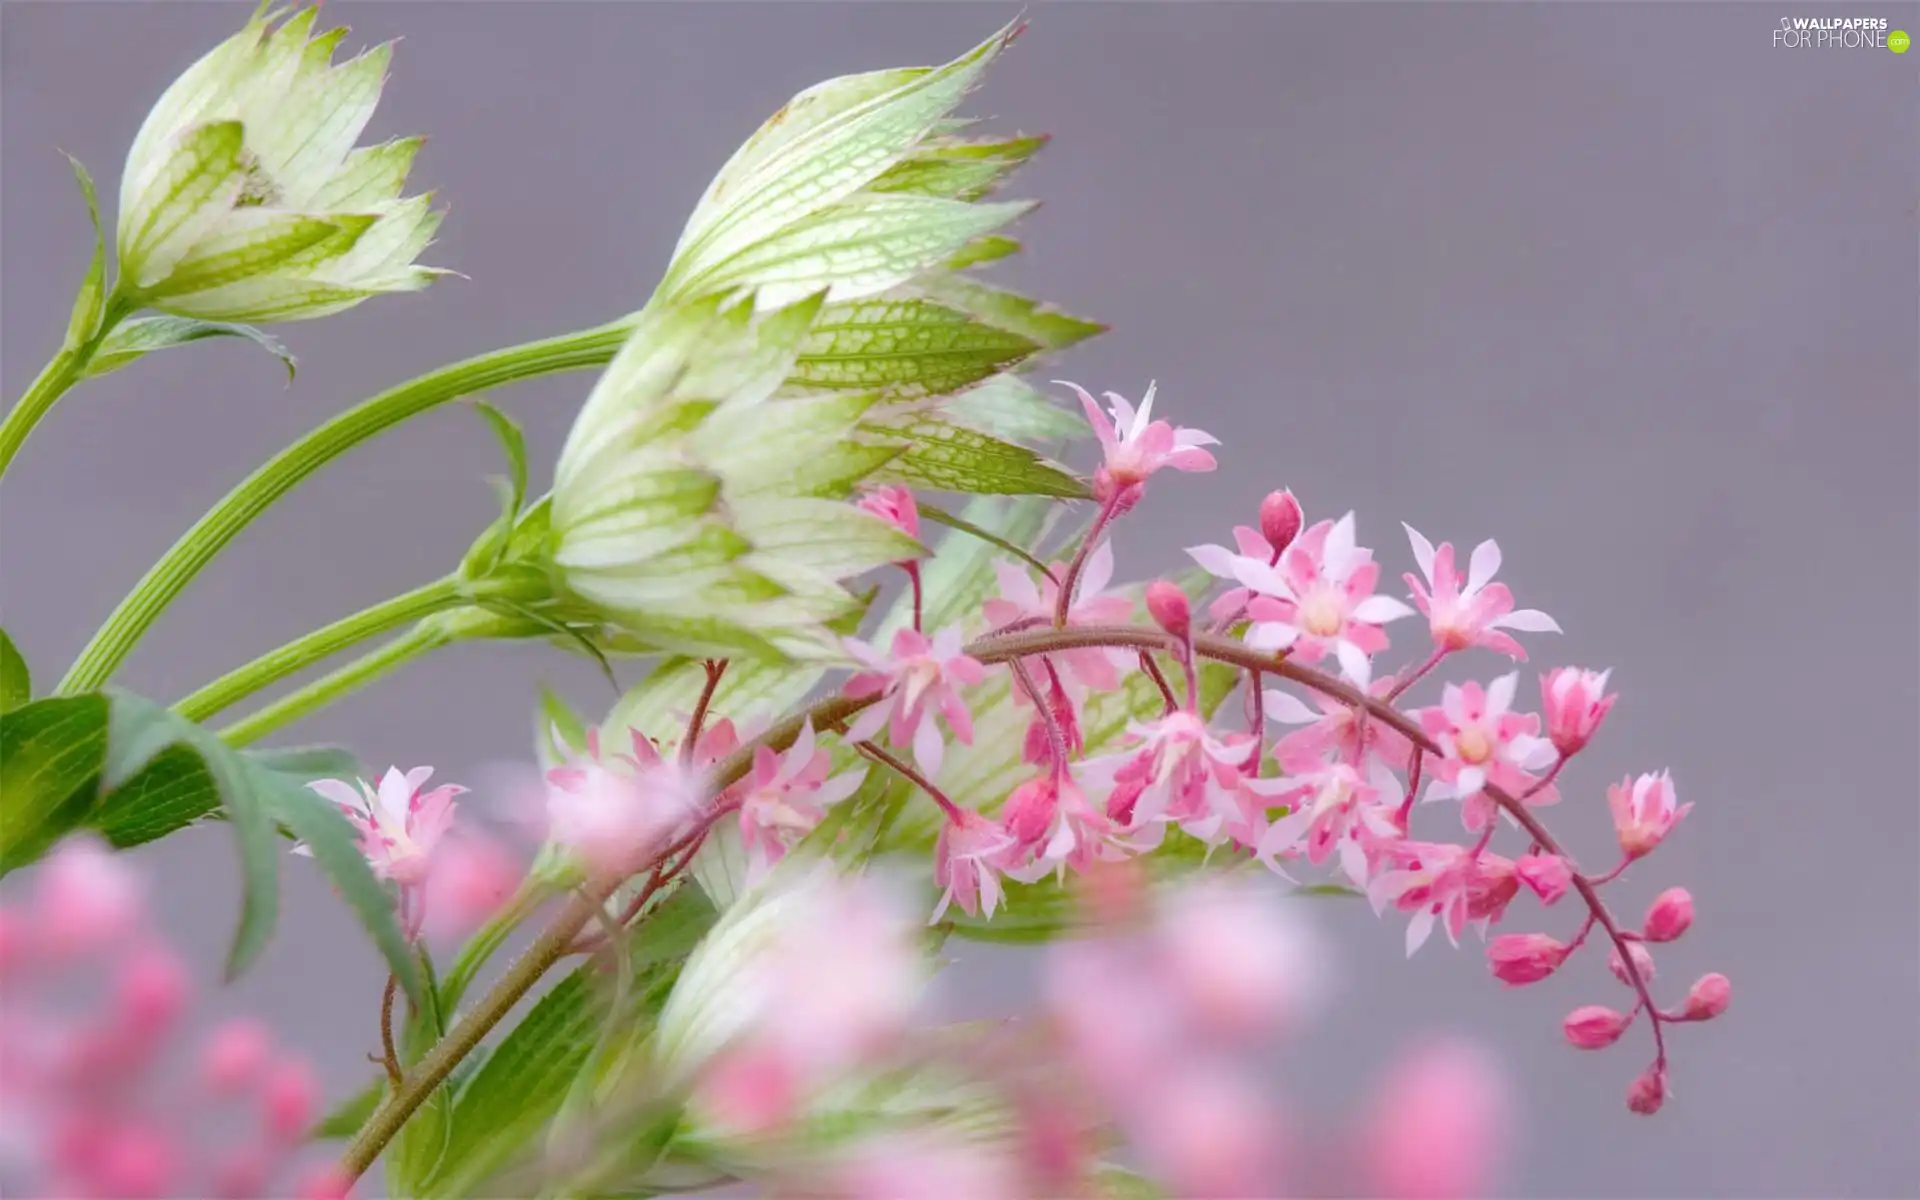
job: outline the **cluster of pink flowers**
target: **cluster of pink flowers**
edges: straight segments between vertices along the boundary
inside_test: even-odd
[[[43,862],[26,906],[0,908],[0,1178],[10,1194],[67,1195],[108,1200],[175,1195],[242,1197],[261,1195],[344,1196],[348,1185],[329,1166],[302,1169],[297,1159],[318,1112],[319,1086],[307,1062],[282,1048],[264,1026],[245,1018],[223,1022],[194,1042],[187,1035],[193,992],[186,966],[149,926],[143,882],[102,844],[71,838]],[[73,1006],[75,988],[104,985],[105,1002],[92,1010]]]
[[[856,742],[885,733],[895,747],[911,747],[920,783],[949,816],[934,856],[941,905],[991,916],[1004,893],[1001,877],[1028,881],[1152,851],[1174,829],[1217,849],[1254,855],[1278,871],[1331,862],[1377,906],[1407,913],[1409,954],[1440,928],[1454,944],[1470,925],[1486,934],[1524,887],[1545,907],[1573,891],[1588,913],[1569,941],[1528,933],[1493,938],[1487,952],[1495,976],[1515,985],[1552,975],[1597,927],[1612,946],[1613,973],[1635,992],[1632,1007],[1611,1019],[1621,1029],[1644,1012],[1654,1032],[1655,1060],[1631,1091],[1635,1111],[1654,1111],[1666,1089],[1665,1025],[1714,1017],[1727,1003],[1724,976],[1706,976],[1678,1011],[1657,1009],[1649,989],[1657,921],[1638,931],[1616,922],[1598,890],[1660,844],[1686,813],[1667,773],[1639,775],[1607,793],[1623,858],[1606,873],[1583,872],[1535,815],[1560,799],[1562,770],[1589,743],[1615,703],[1607,673],[1564,667],[1540,676],[1541,712],[1518,709],[1519,673],[1441,685],[1437,704],[1400,708],[1403,697],[1452,657],[1477,648],[1524,661],[1517,634],[1559,631],[1546,613],[1515,607],[1494,541],[1479,543],[1462,573],[1453,547],[1406,528],[1419,575],[1405,575],[1412,605],[1376,592],[1382,573],[1350,514],[1309,525],[1291,492],[1269,495],[1254,526],[1235,529],[1235,547],[1196,546],[1193,560],[1231,586],[1210,603],[1214,632],[1197,633],[1185,594],[1167,582],[1148,586],[1145,607],[1163,636],[1147,645],[1102,590],[1113,572],[1108,528],[1139,502],[1157,469],[1209,470],[1211,436],[1170,426],[1112,396],[1113,421],[1080,392],[1106,456],[1094,489],[1100,508],[1075,557],[1037,581],[1016,566],[1002,566],[1002,595],[985,606],[988,637],[965,648],[956,629],[901,631],[889,656],[855,643],[865,670],[848,683],[846,696],[875,700],[847,734]],[[984,675],[983,659],[1006,666],[1035,715],[1026,755],[1041,773],[1016,789],[994,816],[956,807],[936,786],[943,748],[936,711],[959,741],[971,740],[965,690]],[[1130,658],[1152,673],[1166,701],[1161,716],[1132,723],[1121,748],[1077,761],[1086,692],[1114,686]],[[1202,657],[1232,662],[1244,671],[1251,721],[1229,729],[1202,712],[1196,670]],[[1429,649],[1414,666],[1384,676],[1375,668],[1393,621],[1423,615]],[[1463,837],[1414,838],[1416,806],[1457,800]],[[1576,1045],[1603,1045],[1594,1009],[1567,1026]],[[1052,630],[1056,646],[994,654],[1037,627]],[[1516,859],[1491,849],[1500,829],[1516,829],[1527,844]],[[1161,675],[1148,650],[1170,657],[1184,677],[1182,689]],[[1314,693],[1317,711],[1292,691],[1263,686],[1274,675]],[[1296,727],[1268,750],[1267,719]]]

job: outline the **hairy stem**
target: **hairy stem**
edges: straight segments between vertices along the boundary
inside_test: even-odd
[[[175,710],[192,721],[201,722],[282,679],[369,638],[463,603],[463,584],[449,576],[371,606],[296,639],[212,681],[175,704]]]
[[[409,418],[455,399],[528,378],[606,365],[626,339],[631,325],[625,321],[499,350],[442,367],[379,394],[342,413],[300,438],[250,475],[209,511],[152,567],[101,626],[58,685],[56,695],[91,691],[105,683],[160,614],[184,591],[196,575],[250,523],[308,477],[349,450]]]

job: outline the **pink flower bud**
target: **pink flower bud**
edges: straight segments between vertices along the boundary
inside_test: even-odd
[[[858,508],[892,525],[908,536],[917,540],[920,535],[920,520],[915,499],[910,489],[897,485],[889,485],[874,489],[861,498],[857,504]]]
[[[1178,586],[1163,580],[1155,580],[1146,588],[1146,605],[1150,615],[1161,628],[1183,642],[1189,641],[1191,633],[1191,611],[1188,599]]]
[[[180,1016],[190,997],[191,986],[183,966],[164,946],[154,944],[136,949],[120,971],[117,993],[119,1015],[131,1036],[142,1042],[162,1036]]]
[[[1261,504],[1259,518],[1260,531],[1276,555],[1285,550],[1300,532],[1304,519],[1301,506],[1290,490],[1280,490],[1268,494]]]
[[[1647,911],[1643,932],[1648,941],[1662,943],[1674,941],[1686,932],[1693,922],[1694,914],[1692,897],[1686,889],[1675,887],[1662,892],[1653,902]]]
[[[1483,852],[1475,863],[1467,886],[1469,919],[1499,921],[1504,914],[1506,907],[1519,890],[1520,884],[1515,863],[1491,852]]]
[[[45,860],[37,883],[35,906],[42,945],[61,955],[86,955],[131,936],[142,923],[142,889],[139,877],[102,842],[86,836],[66,840]]]
[[[1615,1043],[1631,1023],[1632,1017],[1603,1006],[1592,1005],[1579,1008],[1568,1015],[1563,1024],[1563,1030],[1570,1044],[1577,1048],[1590,1050],[1605,1048]]]
[[[1539,897],[1543,904],[1551,905],[1563,896],[1571,885],[1573,872],[1566,860],[1558,855],[1544,854],[1528,854],[1517,861],[1516,870],[1521,880]]]
[[[242,1018],[225,1022],[209,1036],[201,1052],[200,1075],[203,1085],[215,1094],[226,1095],[240,1091],[258,1078],[270,1059],[272,1051],[271,1037],[265,1026],[254,1020]]]
[[[1370,1194],[1412,1200],[1440,1200],[1485,1195],[1505,1139],[1509,1102],[1505,1081],[1486,1058],[1471,1045],[1444,1042],[1408,1056],[1395,1067],[1371,1107],[1362,1135]]]
[[[319,1086],[311,1068],[302,1060],[288,1059],[271,1066],[263,1083],[261,1097],[263,1121],[270,1134],[281,1140],[291,1142],[303,1138],[316,1118],[320,1095]]]
[[[1627,943],[1633,965],[1642,983],[1651,982],[1655,977],[1655,964],[1650,951],[1639,941],[1631,941]],[[1632,986],[1633,981],[1629,974],[1617,946],[1609,956],[1609,969],[1621,983]]]
[[[1667,1099],[1667,1088],[1664,1068],[1650,1067],[1630,1084],[1628,1096],[1628,1108],[1638,1115],[1651,1115],[1658,1112]]]
[[[1548,738],[1564,758],[1575,754],[1589,742],[1611,709],[1618,695],[1604,694],[1610,671],[1597,672],[1567,667],[1548,672],[1541,677],[1541,688]]]
[[[1719,973],[1711,973],[1703,976],[1693,984],[1686,998],[1685,1013],[1687,1019],[1697,1021],[1712,1019],[1722,1014],[1730,1004],[1731,986],[1727,977]]]
[[[1569,952],[1568,947],[1550,936],[1535,933],[1503,935],[1492,940],[1487,951],[1490,967],[1495,977],[1511,986],[1523,986],[1547,978],[1557,970]]]

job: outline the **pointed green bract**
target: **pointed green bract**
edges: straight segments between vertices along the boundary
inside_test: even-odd
[[[88,365],[88,377],[102,375],[128,365],[151,352],[212,338],[235,337],[249,341],[278,358],[286,369],[290,380],[294,377],[297,363],[293,356],[279,340],[252,326],[228,322],[214,322],[173,315],[156,315],[123,322],[104,338]]]
[[[378,103],[391,50],[385,44],[336,66],[330,61],[344,28],[313,37],[314,8],[305,8],[274,28],[264,12],[186,71],[155,104],[136,137],[123,170],[117,238],[123,283],[133,300],[171,313],[221,322],[310,319],[349,307],[374,294],[418,289],[442,272],[413,265],[440,219],[423,198],[398,196],[419,140],[403,139],[358,151],[352,149]]]
[[[87,270],[71,311],[63,346],[68,351],[77,351],[96,334],[105,305],[105,240],[99,216],[96,192],[91,176],[77,158],[68,155],[68,160],[84,199],[94,237],[94,246]]]
[[[959,391],[1032,355],[1041,346],[1021,333],[971,318],[965,313],[924,301],[874,299],[830,306],[821,312],[802,345],[791,383],[812,387],[872,391],[895,397],[944,395]]]

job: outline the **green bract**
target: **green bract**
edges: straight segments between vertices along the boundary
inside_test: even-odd
[[[413,265],[441,219],[425,195],[399,197],[420,138],[353,149],[379,99],[391,47],[384,44],[337,66],[330,61],[345,28],[311,36],[316,11],[308,7],[270,30],[275,14],[260,12],[241,31],[196,62],[162,95],[139,130],[123,169],[117,237],[122,293],[140,303],[185,316],[216,320],[279,321],[312,318],[345,309],[376,293],[418,290],[442,272]]]

